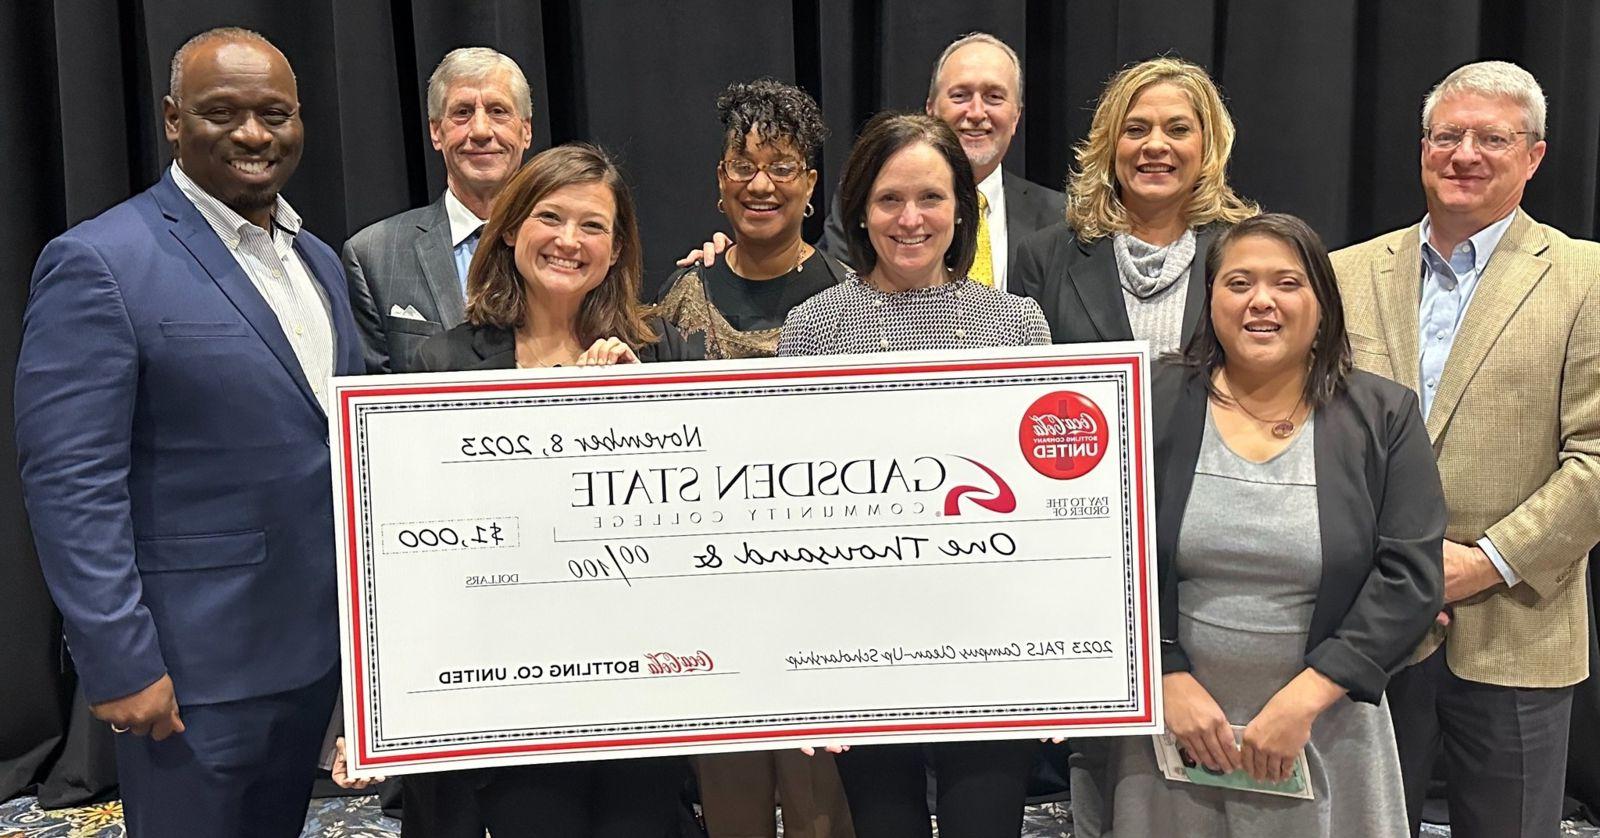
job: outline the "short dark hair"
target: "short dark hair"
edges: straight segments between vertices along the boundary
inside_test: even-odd
[[[719,118],[725,130],[725,150],[744,150],[745,137],[753,131],[767,144],[777,140],[790,142],[801,156],[802,162],[809,164],[828,133],[819,107],[814,99],[802,89],[768,77],[761,77],[748,82],[735,82],[723,90],[716,103]]]
[[[169,96],[176,102],[181,100],[184,65],[193,52],[200,47],[215,41],[224,41],[256,44],[283,55],[281,51],[263,35],[253,30],[236,26],[224,26],[213,28],[199,33],[186,40],[173,55],[169,67]],[[291,65],[290,70],[292,79],[294,75]]]
[[[840,187],[841,220],[853,268],[864,276],[876,267],[877,256],[864,225],[872,188],[882,168],[895,153],[917,143],[924,143],[939,153],[951,169],[956,212],[952,242],[944,256],[944,263],[958,279],[966,276],[972,265],[977,249],[978,198],[975,179],[967,156],[953,130],[942,121],[923,113],[885,112],[872,118],[866,125],[851,151]]]
[[[1300,218],[1289,214],[1269,213],[1245,219],[1219,235],[1208,251],[1205,264],[1205,302],[1199,324],[1177,362],[1206,374],[1207,389],[1213,398],[1226,398],[1212,382],[1210,374],[1225,363],[1225,352],[1217,336],[1210,313],[1216,279],[1224,253],[1231,244],[1247,236],[1266,236],[1287,244],[1300,259],[1320,311],[1320,319],[1310,350],[1310,362],[1303,400],[1313,408],[1323,405],[1344,387],[1353,366],[1352,355],[1344,322],[1342,300],[1326,246],[1314,230]]]
[[[495,199],[468,271],[466,319],[475,325],[514,329],[526,320],[528,302],[523,280],[516,267],[514,247],[503,241],[506,233],[514,233],[531,214],[535,205],[557,189],[576,184],[601,183],[611,189],[616,208],[613,229],[613,246],[618,257],[600,284],[586,295],[578,310],[577,336],[586,343],[613,336],[636,348],[656,341],[639,300],[642,278],[642,253],[633,198],[620,171],[603,149],[584,143],[570,143],[542,151],[524,164]]]

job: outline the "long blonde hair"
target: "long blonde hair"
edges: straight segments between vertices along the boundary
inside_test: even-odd
[[[1175,57],[1158,57],[1124,68],[1109,81],[1097,104],[1088,136],[1075,147],[1077,166],[1067,181],[1067,221],[1081,240],[1090,241],[1131,228],[1126,209],[1121,201],[1115,174],[1115,152],[1122,125],[1138,95],[1153,84],[1168,83],[1182,90],[1199,119],[1203,146],[1200,173],[1184,212],[1190,228],[1217,221],[1235,223],[1260,213],[1256,204],[1238,196],[1226,182],[1226,169],[1235,137],[1234,124],[1215,84],[1203,68]]]

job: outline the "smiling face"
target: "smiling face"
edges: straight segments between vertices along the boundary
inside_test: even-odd
[[[945,279],[944,257],[953,240],[956,205],[951,167],[936,149],[924,142],[917,142],[906,146],[889,157],[873,182],[868,198],[865,222],[869,239],[878,257],[874,271],[896,287],[907,288],[937,284]]]
[[[1227,365],[1268,373],[1305,370],[1321,317],[1320,307],[1305,268],[1291,244],[1271,235],[1244,235],[1230,242],[1221,255],[1211,290],[1211,315],[1213,328],[1226,356]]]
[[[482,79],[461,79],[451,85],[446,94],[442,117],[429,123],[432,146],[443,153],[449,187],[459,195],[493,197],[519,168],[532,137],[531,119],[518,116],[508,73],[501,71]]]
[[[781,139],[765,142],[753,129],[743,139],[743,149],[731,146],[724,151],[723,162],[716,171],[723,210],[732,224],[737,242],[779,243],[800,238],[805,209],[811,198],[818,175],[806,163],[790,141]],[[742,160],[760,167],[783,166],[799,167],[799,175],[787,182],[775,182],[764,167],[750,181],[734,181],[726,173],[729,162]]]
[[[1133,100],[1120,128],[1115,149],[1115,174],[1122,203],[1136,218],[1147,219],[1181,208],[1192,193],[1200,175],[1204,151],[1201,122],[1186,93],[1174,84],[1160,82],[1145,88]]]
[[[163,100],[164,129],[184,173],[197,185],[258,226],[268,227],[278,194],[297,166],[302,151],[303,133],[295,82],[287,60],[274,48],[256,41],[219,39],[196,46],[183,64],[182,88]]]
[[[614,244],[616,205],[612,189],[600,181],[567,185],[552,191],[535,204],[528,218],[516,228],[504,234],[505,243],[514,249],[515,266],[532,301],[578,300],[601,284],[619,255]]]
[[[1435,223],[1445,223],[1469,236],[1511,213],[1520,203],[1527,183],[1537,170],[1547,148],[1543,139],[1529,144],[1530,135],[1517,135],[1510,147],[1495,153],[1479,148],[1477,133],[1468,133],[1455,149],[1434,149],[1425,138],[1421,144],[1421,169],[1428,210]],[[1502,128],[1511,131],[1528,131],[1524,110],[1512,99],[1466,93],[1447,97],[1436,104],[1430,115],[1431,126],[1449,125],[1470,129]]]
[[[926,112],[949,125],[957,134],[979,181],[988,176],[1000,163],[1009,148],[1021,114],[1018,86],[1018,70],[1004,51],[991,44],[979,42],[965,45],[949,56],[939,73],[935,96],[926,103]]]

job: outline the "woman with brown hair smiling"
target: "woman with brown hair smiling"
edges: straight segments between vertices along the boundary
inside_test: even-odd
[[[794,307],[783,326],[778,355],[814,355],[904,350],[1035,345],[1048,343],[1048,330],[1035,302],[978,284],[967,276],[977,248],[976,222],[979,204],[970,163],[951,127],[927,115],[886,113],[871,119],[852,150],[841,187],[841,207],[852,264],[864,271]],[[927,800],[927,769],[937,775],[937,817],[942,838],[988,838],[1020,832],[1028,777],[1039,747],[1032,741],[964,741],[919,745],[888,744],[858,747],[838,759],[856,832],[862,838],[925,838],[931,834]]]
[[[512,179],[496,201],[469,270],[465,323],[426,341],[418,351],[418,362],[424,371],[600,365],[657,360],[688,360],[695,357],[678,332],[659,320],[647,320],[644,306],[637,301],[642,278],[642,254],[632,196],[614,164],[596,147],[577,143],[552,148],[535,156]]]
[[[676,330],[657,318],[647,318],[638,297],[643,268],[633,198],[617,168],[600,148],[570,143],[537,154],[516,173],[495,202],[469,270],[465,322],[424,342],[416,354],[421,370],[432,372],[466,370],[584,366],[695,358]],[[663,838],[674,827],[687,766],[681,758],[657,757],[509,767],[430,774],[433,808],[442,817],[475,806],[484,826],[496,837],[550,835],[605,838]],[[438,834],[443,825],[426,825],[421,834]]]

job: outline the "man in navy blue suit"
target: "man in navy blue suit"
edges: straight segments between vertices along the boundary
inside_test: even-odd
[[[361,370],[360,344],[337,257],[278,194],[300,160],[303,134],[294,75],[285,57],[260,35],[239,28],[198,34],[176,53],[162,117],[176,162],[155,186],[50,241],[34,269],[16,380],[16,427],[26,501],[39,555],[92,711],[119,733],[116,756],[131,836],[297,836],[301,831],[318,753],[338,688],[338,642],[326,392],[329,376]]]

